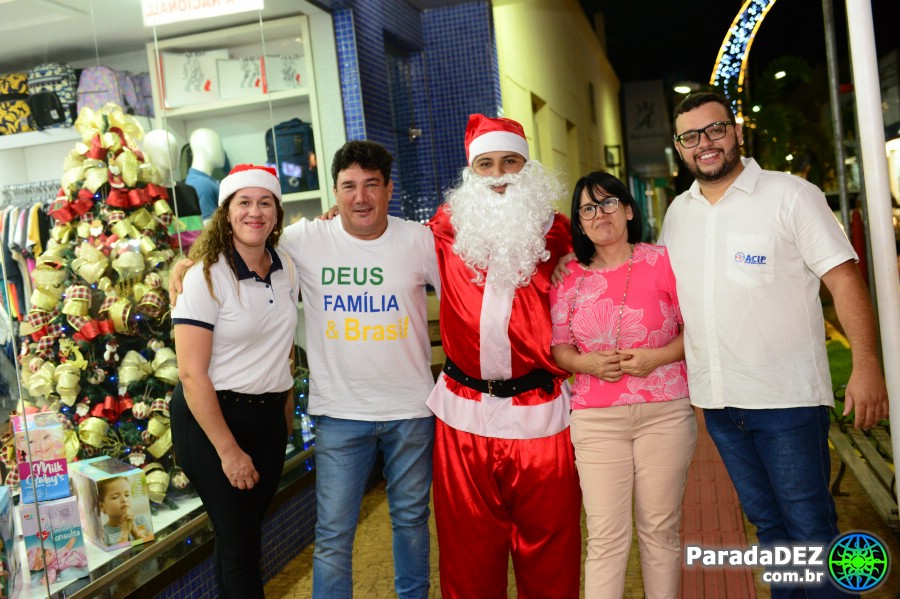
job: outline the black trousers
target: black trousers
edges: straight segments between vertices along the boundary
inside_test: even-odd
[[[223,472],[217,452],[187,406],[180,382],[174,390],[170,406],[173,443],[178,464],[183,469],[198,492],[215,530],[214,562],[216,579],[221,597],[240,599],[264,598],[260,566],[262,521],[275,493],[284,464],[287,434],[283,402],[274,402],[264,407],[235,406],[227,402],[220,404],[225,420],[240,446],[251,458],[260,478],[258,484],[249,490],[240,490],[232,486]]]

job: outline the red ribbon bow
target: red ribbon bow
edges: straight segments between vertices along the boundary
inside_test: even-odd
[[[132,409],[133,402],[132,398],[126,394],[126,395],[117,399],[110,395],[105,396],[104,401],[94,405],[90,413],[91,416],[104,418],[108,421],[112,422],[116,421],[123,411]]]

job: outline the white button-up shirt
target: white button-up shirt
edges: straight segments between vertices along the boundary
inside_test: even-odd
[[[833,393],[824,342],[824,320],[819,296],[820,278],[829,270],[857,256],[818,188],[804,180],[784,173],[762,170],[754,159],[743,159],[744,169],[719,201],[711,205],[696,183],[673,201],[666,214],[659,242],[668,247],[685,325],[685,349],[692,404],[704,408],[736,407],[754,409],[833,405]]]

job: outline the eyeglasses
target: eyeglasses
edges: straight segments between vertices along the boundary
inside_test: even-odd
[[[589,221],[594,219],[598,214],[598,210],[605,214],[612,214],[618,209],[619,203],[619,198],[615,197],[607,197],[597,203],[593,203],[584,205],[579,208],[578,211],[579,216],[584,220]]]
[[[678,135],[674,135],[674,139],[681,144],[683,148],[687,149],[697,146],[701,140],[701,134],[705,134],[710,141],[714,141],[723,138],[726,134],[728,125],[734,125],[734,121],[719,121],[710,124],[700,129],[690,130]]]

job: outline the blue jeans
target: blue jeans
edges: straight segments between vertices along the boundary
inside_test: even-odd
[[[316,541],[313,557],[313,599],[341,599],[352,597],[352,547],[366,482],[380,449],[384,452],[386,487],[393,532],[393,552],[395,571],[395,589],[400,599],[427,598],[430,570],[429,499],[432,476],[432,453],[434,441],[434,417],[377,422],[351,420],[317,416],[315,420],[316,434],[316,485],[317,507]]]
[[[828,443],[829,409],[824,406],[751,410],[737,408],[707,409],[703,411],[707,429],[719,452],[738,494],[741,505],[750,521],[757,527],[757,535],[761,545],[797,543],[813,543],[825,545],[825,550],[839,533],[835,505],[829,488],[831,465]],[[846,596],[826,581],[823,586],[802,588],[772,585],[772,598]]]

